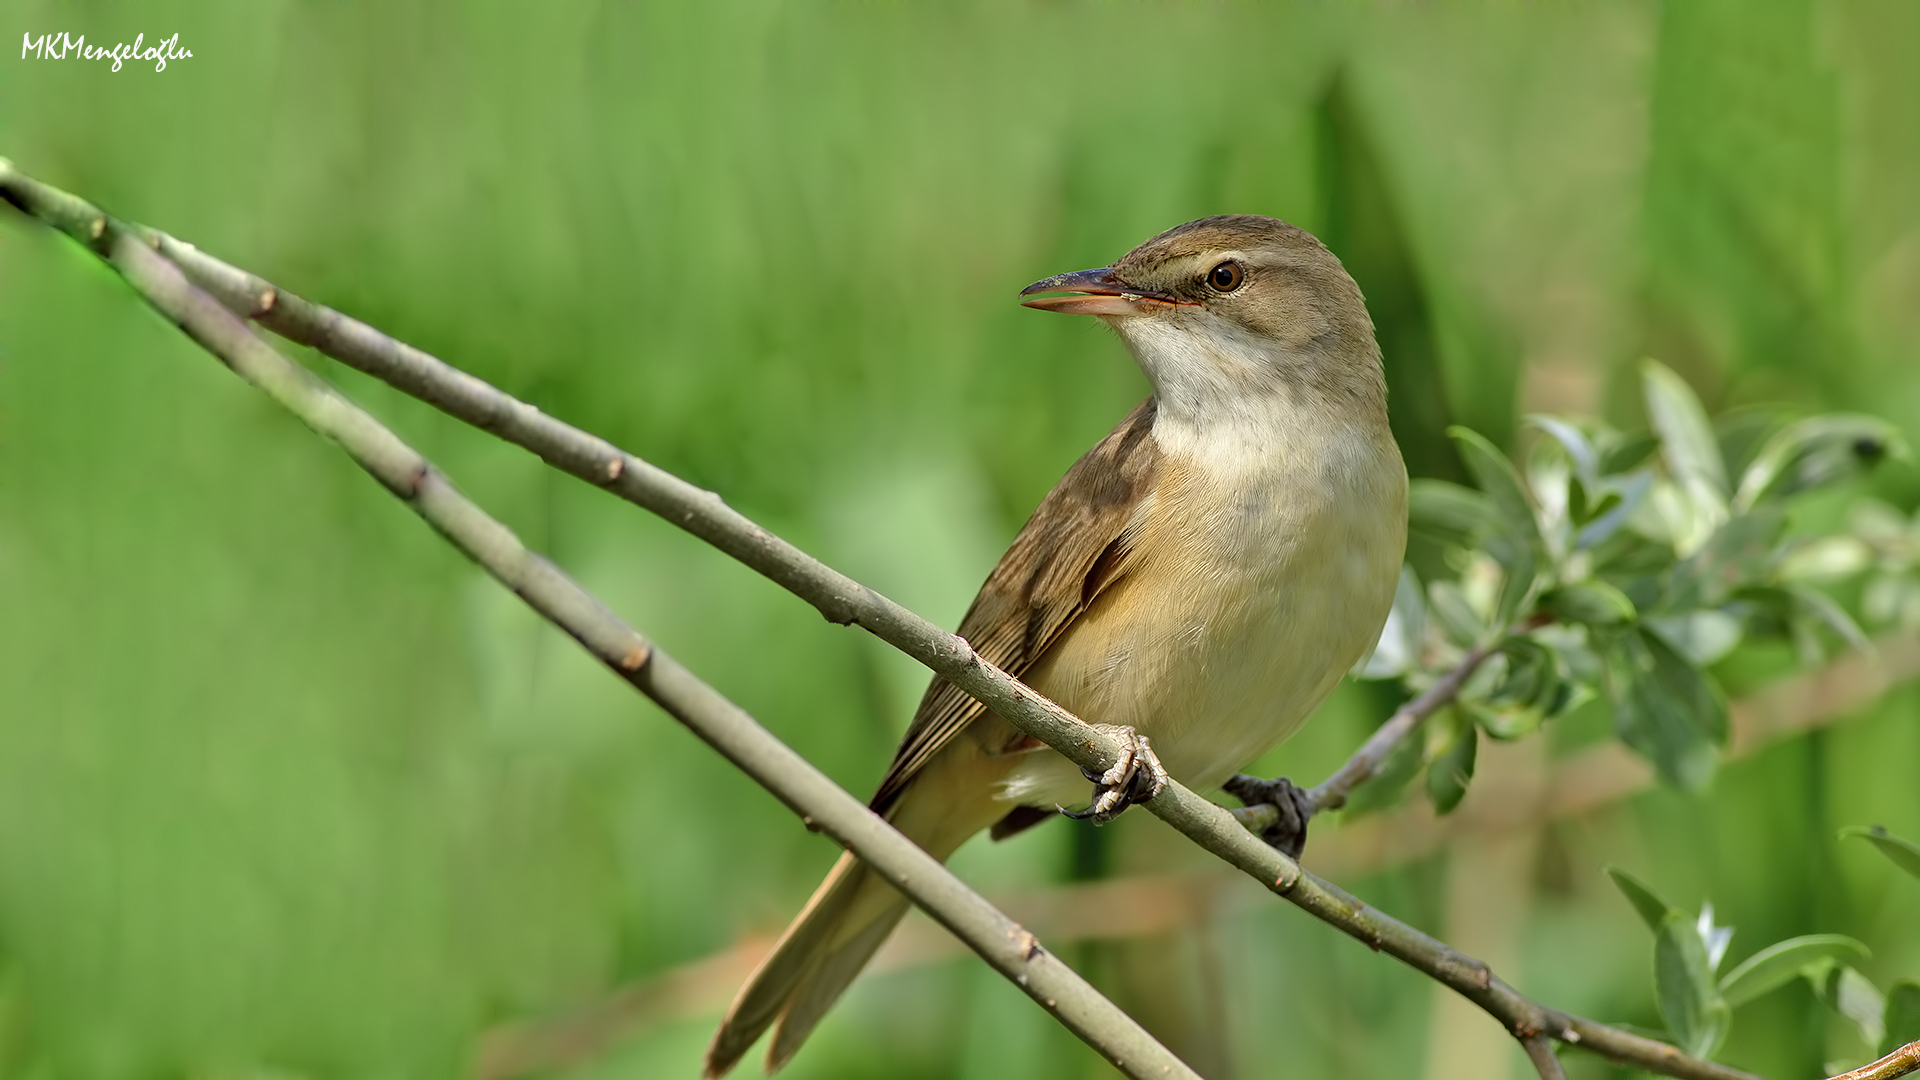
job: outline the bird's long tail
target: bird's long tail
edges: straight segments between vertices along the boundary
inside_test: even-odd
[[[724,1075],[769,1026],[777,1024],[768,1056],[769,1072],[784,1065],[885,940],[909,907],[907,900],[873,870],[849,853],[845,853],[737,996],[708,1049],[704,1072],[710,1078]]]
[[[848,852],[843,855],[734,1000],[707,1051],[703,1075],[715,1079],[729,1071],[769,1026],[775,1029],[768,1055],[769,1073],[785,1064],[876,952],[905,913],[910,903],[878,873]],[[993,799],[993,781],[1005,772],[1010,758],[986,758],[973,753],[948,753],[924,770],[888,813],[893,825],[936,858],[945,861],[963,842],[1007,812],[1007,806]]]

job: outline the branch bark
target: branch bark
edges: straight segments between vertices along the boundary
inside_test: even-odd
[[[1554,1051],[1553,1042],[1542,1034],[1534,1034],[1520,1039],[1522,1046],[1541,1080],[1566,1080],[1566,1075]]]
[[[1118,760],[1121,747],[1107,737],[976,655],[966,642],[801,552],[704,491],[365,324],[289,293],[155,230],[137,233],[227,308],[535,453],[554,467],[605,488],[700,537],[809,602],[833,623],[856,623],[914,658],[1081,767],[1104,772]],[[1544,1036],[1593,1049],[1617,1060],[1686,1080],[1757,1080],[1749,1074],[1687,1055],[1673,1046],[1546,1007],[1515,991],[1487,967],[1321,880],[1246,831],[1229,812],[1175,782],[1144,806],[1207,850],[1324,922],[1446,984],[1491,1014],[1518,1040]],[[123,228],[87,203],[22,175],[0,159],[0,195],[111,260],[120,249],[103,243]]]

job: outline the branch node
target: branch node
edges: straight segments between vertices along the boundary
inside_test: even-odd
[[[621,670],[630,674],[639,671],[651,659],[652,649],[647,642],[639,642],[632,646],[621,658],[618,665]]]
[[[268,287],[258,295],[252,317],[261,318],[273,311],[277,303],[277,289],[273,287]]]
[[[88,233],[91,239],[98,240],[104,235],[107,227],[107,219],[103,214],[93,218],[88,227]]]
[[[625,473],[625,462],[623,457],[616,455],[608,460],[604,468],[605,482],[610,483],[617,481]]]
[[[1276,879],[1273,887],[1280,895],[1284,896],[1291,892],[1299,884],[1304,874],[1297,862],[1289,861],[1280,876]]]

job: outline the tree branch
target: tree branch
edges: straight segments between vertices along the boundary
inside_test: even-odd
[[[1377,774],[1393,751],[1430,716],[1453,702],[1466,682],[1499,645],[1497,639],[1477,645],[1468,651],[1456,665],[1424,692],[1403,705],[1329,778],[1307,792],[1309,804],[1316,813],[1343,807],[1354,789]]]
[[[1081,767],[1104,771],[1119,759],[1120,745],[973,653],[966,642],[797,550],[704,491],[343,314],[308,302],[161,233],[142,229],[140,234],[222,304],[294,341],[310,346],[474,425],[530,450],[555,467],[619,494],[716,546],[815,606],[832,622],[858,624],[912,657]],[[1755,1080],[1750,1074],[1688,1056],[1673,1046],[1539,1005],[1498,979],[1487,966],[1372,908],[1310,873],[1245,830],[1230,813],[1175,782],[1146,804],[1147,809],[1207,850],[1328,924],[1446,984],[1491,1014],[1519,1040],[1546,1035],[1658,1073],[1690,1080]],[[108,258],[101,242],[120,228],[96,208],[18,173],[0,159],[0,195]]]
[[[553,1016],[509,1020],[482,1036],[473,1080],[506,1080],[553,1071],[595,1057],[613,1042],[660,1023],[720,1009],[768,951],[772,937],[740,941],[698,960],[636,979]],[[1435,822],[1452,822],[1451,838],[1467,833],[1501,834],[1512,829],[1596,812],[1652,784],[1651,768],[1614,743],[1605,754],[1584,751],[1555,765],[1549,775],[1519,789],[1493,775],[1475,775],[1485,813],[1461,812],[1439,820],[1424,810],[1375,817],[1347,827],[1317,850],[1351,872],[1369,872],[1422,856],[1444,837]],[[1056,947],[1083,940],[1125,940],[1167,934],[1192,922],[1203,911],[1220,915],[1240,909],[1247,899],[1220,869],[1195,870],[1174,875],[1146,874],[1101,879],[991,897],[990,901]],[[1748,756],[1775,738],[1828,725],[1894,685],[1920,676],[1920,633],[1882,635],[1869,653],[1843,653],[1821,669],[1792,676],[1732,704],[1728,762]],[[906,922],[872,963],[875,971],[946,962],[965,949],[948,935],[921,922]],[[1384,833],[1414,837],[1408,845],[1388,850],[1371,837],[1352,845],[1356,837]]]
[[[1172,1076],[1199,1079],[1194,1072],[1021,927],[969,888],[946,868],[754,721],[751,717],[619,619],[551,563],[525,548],[514,534],[457,491],[444,475],[387,429],[322,381],[270,347],[219,303],[188,283],[176,266],[109,222],[85,227],[88,239],[149,302],[210,353],[322,435],[329,437],[452,544],[809,822],[858,855],[1121,1071],[1140,1080]]]
[[[1884,1057],[1865,1066],[1830,1078],[1830,1080],[1891,1080],[1920,1071],[1920,1040],[1907,1044]]]
[[[1520,1038],[1521,1044],[1541,1080],[1566,1080],[1566,1075],[1554,1051],[1552,1041],[1542,1034],[1537,1033]]]

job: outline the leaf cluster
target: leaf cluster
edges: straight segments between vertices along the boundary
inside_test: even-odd
[[[1650,429],[1634,432],[1553,416],[1529,417],[1535,437],[1518,467],[1481,435],[1455,427],[1451,432],[1474,486],[1420,478],[1411,485],[1411,527],[1441,558],[1424,583],[1409,566],[1378,648],[1360,671],[1362,677],[1399,678],[1415,691],[1427,688],[1479,646],[1492,653],[1418,745],[1403,745],[1355,805],[1380,804],[1424,768],[1428,795],[1442,813],[1457,806],[1471,780],[1478,738],[1517,739],[1590,700],[1604,701],[1619,737],[1673,784],[1696,789],[1710,781],[1728,734],[1727,705],[1711,667],[1745,642],[1783,639],[1811,663],[1833,642],[1864,650],[1868,641],[1857,620],[1827,589],[1866,574],[1869,621],[1920,624],[1920,524],[1879,503],[1861,502],[1850,525],[1825,534],[1793,526],[1794,499],[1853,480],[1886,459],[1909,454],[1896,429],[1875,418],[1844,413],[1798,417],[1747,409],[1712,421],[1691,389],[1673,371],[1647,360],[1641,377]]]
[[[1711,903],[1693,917],[1668,903],[1649,885],[1625,870],[1609,867],[1608,874],[1654,935],[1655,996],[1666,1030],[1657,1034],[1697,1057],[1712,1058],[1725,1038],[1735,1009],[1797,979],[1806,979],[1817,998],[1855,1028],[1875,1058],[1920,1038],[1920,981],[1902,978],[1884,992],[1854,966],[1871,955],[1865,945],[1847,936],[1825,934],[1799,936],[1768,945],[1720,975],[1734,929],[1715,925]],[[1877,827],[1847,829],[1840,835],[1864,837],[1903,870],[1920,880],[1920,846]],[[1844,1072],[1848,1065],[1835,1062],[1829,1071]]]

